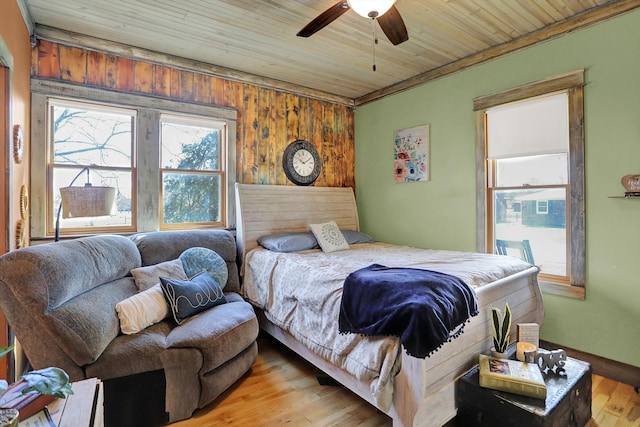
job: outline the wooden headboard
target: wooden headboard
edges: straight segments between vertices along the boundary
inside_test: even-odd
[[[236,235],[240,259],[244,264],[244,257],[248,251],[258,246],[256,239],[263,235],[291,231],[309,231],[309,224],[321,223],[334,220],[341,229],[359,231],[358,213],[352,188],[328,187],[240,184],[236,184]]]

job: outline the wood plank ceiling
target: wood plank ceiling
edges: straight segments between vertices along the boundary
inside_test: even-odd
[[[59,29],[77,34],[69,39],[86,42],[86,36],[118,43],[122,50],[131,47],[189,60],[196,64],[211,64],[210,72],[225,77],[317,95],[357,105],[509,52],[630,10],[640,6],[640,0],[400,0],[395,5],[404,19],[410,40],[395,47],[389,42],[377,25],[350,10],[335,21],[309,38],[296,37],[296,33],[312,19],[335,4],[337,0],[99,0],[23,0],[35,26],[36,37],[61,38]],[[372,71],[373,55],[373,27],[378,32],[379,43],[375,48],[376,72]]]

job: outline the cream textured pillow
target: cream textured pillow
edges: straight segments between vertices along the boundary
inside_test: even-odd
[[[139,292],[146,290],[160,283],[160,276],[178,279],[181,280],[187,280],[188,278],[183,268],[182,262],[179,258],[174,260],[148,266],[136,268],[131,270],[131,274],[132,274]]]
[[[310,227],[318,242],[324,253],[325,252],[331,252],[348,249],[350,248],[344,236],[335,222],[336,221],[328,221],[330,222],[319,224],[311,224]]]
[[[123,334],[134,334],[152,325],[161,321],[169,315],[169,307],[159,283],[149,289],[134,295],[116,304],[116,309],[120,322],[120,328]]]

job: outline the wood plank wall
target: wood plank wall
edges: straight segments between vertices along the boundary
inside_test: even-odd
[[[238,114],[236,150],[237,156],[237,182],[252,184],[290,184],[282,169],[282,153],[287,145],[297,139],[309,140],[317,149],[323,160],[322,172],[314,186],[355,187],[354,111],[352,107],[199,73],[97,51],[70,46],[42,39],[32,51],[32,76],[88,86],[201,104],[235,108]]]

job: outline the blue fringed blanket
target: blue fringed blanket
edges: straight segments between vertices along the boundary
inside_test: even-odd
[[[377,264],[373,264],[365,268],[353,272],[345,279],[339,316],[339,333],[358,333],[370,336],[379,335],[389,335],[398,336],[409,355],[420,358],[425,358],[435,351],[444,343],[460,335],[466,322],[469,318],[478,314],[477,302],[475,292],[464,282],[455,276],[428,270],[409,268],[394,268]]]

